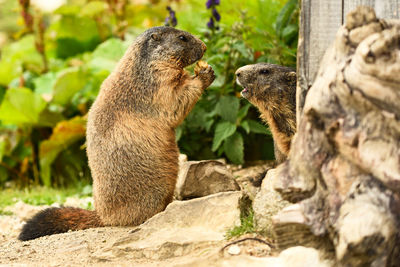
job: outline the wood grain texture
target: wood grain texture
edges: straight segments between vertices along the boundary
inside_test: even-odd
[[[370,6],[374,8],[378,17],[385,19],[400,19],[400,0],[307,0],[303,0],[301,4],[300,29],[299,38],[297,66],[298,79],[297,88],[297,125],[299,125],[299,121],[303,108],[306,95],[309,89],[313,83],[317,74],[321,60],[327,49],[334,39],[338,29],[345,21],[346,14],[353,10],[360,5]]]
[[[306,93],[311,86],[313,82],[319,66],[319,63],[329,45],[334,39],[337,29],[342,25],[342,1],[320,0],[307,0],[302,1],[301,10],[301,18],[300,35],[298,51],[298,68],[299,78],[298,86],[300,86],[301,90],[297,95],[297,101],[298,105],[297,114],[301,114],[302,108],[303,107]]]
[[[400,224],[400,59],[400,20],[377,18],[372,7],[362,6],[348,13],[345,22],[338,30],[333,44],[325,54],[316,78],[308,92],[298,130],[291,144],[291,149],[288,159],[277,168],[278,173],[272,181],[274,190],[280,193],[283,199],[293,203],[278,213],[273,219],[273,227],[277,246],[283,248],[296,245],[312,246],[320,250],[329,250],[336,262],[333,266],[376,266],[389,267],[400,266],[400,236],[398,231]]]
[[[399,19],[400,17],[400,0],[349,0],[345,0],[343,8],[344,16],[345,18],[345,15],[353,10],[358,6],[362,5],[369,6],[374,8],[377,16],[381,18],[390,19]]]

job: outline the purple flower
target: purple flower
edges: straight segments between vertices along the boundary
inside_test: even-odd
[[[218,5],[220,4],[220,0],[207,0],[206,5],[207,9],[211,8],[213,6]]]
[[[221,18],[221,17],[217,10],[215,9],[217,8],[213,8],[212,13],[213,17],[214,15],[215,20],[219,22]]]
[[[171,24],[173,28],[174,27],[177,25],[177,19],[174,15],[171,20]]]
[[[214,27],[215,27],[213,18],[210,18],[209,22],[207,23],[207,27],[210,29],[214,29]]]
[[[168,26],[170,26],[175,27],[177,24],[177,19],[175,13],[170,6],[166,6],[168,7],[166,8],[169,12],[169,17],[166,17],[165,21],[165,25]]]

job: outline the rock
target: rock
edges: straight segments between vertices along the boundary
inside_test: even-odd
[[[280,194],[273,189],[274,180],[278,178],[276,177],[282,165],[281,165],[276,168],[269,170],[261,185],[261,190],[257,194],[253,202],[254,217],[257,229],[269,235],[271,234],[272,228],[272,217],[278,213],[282,209],[290,204],[288,201],[283,200]]]
[[[238,206],[239,200],[242,195],[242,192],[224,192],[204,197],[185,201],[175,201],[168,205],[166,210],[156,215],[138,227],[138,231],[130,231],[127,236],[118,239],[101,251],[96,252],[94,257],[100,260],[118,257],[119,258],[132,259],[145,258],[155,260],[160,260],[187,255],[195,250],[206,250],[225,239],[225,234],[228,229],[240,224],[240,211]]]
[[[219,192],[236,191],[240,189],[231,172],[227,169],[225,165],[219,161],[211,160],[206,160],[202,161],[180,161],[180,169],[175,191],[175,197],[181,200],[205,196]]]
[[[29,219],[38,212],[44,209],[51,207],[59,207],[60,205],[56,203],[54,203],[50,206],[48,205],[36,206],[24,203],[24,202],[20,200],[20,201],[11,206],[7,206],[4,210],[8,212],[12,212],[14,214],[22,220],[25,221]]]
[[[188,161],[188,159],[187,155],[183,154],[180,154],[178,159],[179,161],[179,166],[180,166],[186,162]]]
[[[224,258],[220,258],[216,256],[200,260],[198,259],[192,260],[182,264],[172,265],[175,267],[207,267],[211,266],[216,267],[264,267],[268,266],[269,267],[287,267],[283,264],[282,260],[276,257],[256,257],[245,255],[239,255],[237,256],[233,256]]]
[[[239,246],[237,245],[233,245],[231,246],[230,246],[227,252],[231,255],[236,255],[240,254],[241,250]]]
[[[95,207],[93,206],[94,200],[93,202],[93,197],[78,198],[76,197],[67,197],[63,205],[63,206],[76,207],[87,209],[89,207]]]
[[[6,215],[0,215],[0,240],[3,235],[5,240],[6,235],[7,236],[14,238],[18,235],[24,223],[20,218],[14,215],[10,216]]]
[[[317,267],[329,267],[334,266],[333,261],[327,259],[323,259],[323,257],[317,249],[304,247],[300,246],[295,246],[297,247],[292,247],[285,250],[281,252],[278,258],[282,261],[282,265],[279,266],[302,267],[306,267],[310,266]]]
[[[189,267],[206,267],[210,266],[219,267],[240,267],[245,266],[258,267],[262,267],[266,266],[271,267],[310,267],[308,266],[317,267],[330,267],[334,266],[333,261],[324,258],[316,249],[298,246],[284,250],[277,257],[257,257],[246,255],[239,255],[223,257],[216,255],[211,256],[202,260],[197,259],[183,264],[174,265],[172,266]]]
[[[249,196],[251,200],[254,200],[255,196],[260,191],[261,183],[265,175],[268,170],[273,168],[274,161],[264,161],[257,165],[248,167],[233,171],[233,174],[237,183],[238,183],[242,191],[243,191]]]

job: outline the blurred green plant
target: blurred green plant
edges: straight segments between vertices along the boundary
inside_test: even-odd
[[[77,183],[74,187],[64,188],[61,190],[59,189],[41,186],[36,186],[29,188],[25,188],[21,190],[16,189],[12,188],[3,189],[0,195],[0,215],[13,215],[8,211],[4,211],[7,206],[12,206],[16,203],[20,201],[32,205],[50,205],[54,203],[64,204],[68,197],[79,198],[83,198],[87,197],[92,196],[92,189],[91,185],[81,183]],[[93,206],[91,202],[87,202],[87,204],[83,208],[91,209]]]
[[[9,37],[15,39],[0,50],[0,185],[13,180],[17,185],[42,184],[49,186],[62,186],[91,180],[84,148],[85,140],[86,114],[97,95],[101,83],[110,73],[133,39],[146,28],[163,24],[168,12],[165,6],[172,6],[179,18],[177,28],[192,32],[204,40],[208,47],[205,60],[213,66],[217,79],[205,93],[188,117],[176,132],[180,149],[192,159],[204,159],[225,156],[233,163],[241,164],[248,160],[273,157],[272,139],[267,128],[259,121],[257,110],[240,97],[240,89],[235,82],[234,71],[241,66],[261,61],[294,66],[296,58],[298,23],[298,1],[255,0],[247,1],[236,0],[222,1],[218,8],[219,21],[218,27],[211,30],[207,28],[210,12],[206,7],[206,0],[168,1],[150,1],[143,5],[124,0],[106,0],[102,1],[72,0],[51,12],[40,11],[26,0],[19,0],[20,7],[14,11],[19,13],[18,26],[20,30]]]
[[[218,28],[207,25],[212,31],[203,33],[204,39],[208,47],[205,58],[213,68],[217,78],[198,103],[183,124],[178,128],[177,134],[180,150],[195,159],[219,157],[225,155],[232,163],[241,164],[247,159],[272,158],[272,141],[269,130],[259,121],[257,110],[247,101],[240,97],[241,88],[235,82],[235,72],[240,66],[261,62],[267,62],[291,66],[295,66],[298,28],[298,1],[289,0],[277,14],[276,20],[267,25],[261,24],[257,17],[250,18],[248,12],[243,9],[238,12],[237,20],[230,25],[219,24]],[[250,1],[254,3],[252,10],[261,10],[266,1]],[[212,6],[211,1],[207,1],[207,8]],[[222,13],[222,20],[227,14]]]

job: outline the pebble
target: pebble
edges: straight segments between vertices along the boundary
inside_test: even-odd
[[[241,251],[240,247],[237,245],[232,245],[232,247],[231,245],[227,251],[230,255],[239,255]]]

